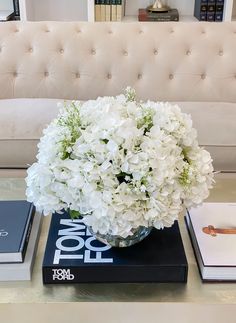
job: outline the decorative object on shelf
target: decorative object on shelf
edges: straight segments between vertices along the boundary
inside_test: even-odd
[[[161,0],[157,1],[155,1],[153,5],[149,6],[146,8],[140,8],[138,12],[138,20],[141,21],[179,21],[179,15],[178,10],[174,8],[174,9],[169,7],[167,1]]]
[[[198,145],[196,131],[192,127],[192,122],[190,116],[181,112],[180,107],[168,103],[152,102],[138,102],[135,98],[135,91],[127,87],[125,95],[120,95],[116,97],[102,97],[82,103],[78,102],[67,103],[58,116],[44,131],[44,135],[41,139],[39,145],[38,161],[28,169],[27,184],[27,199],[34,203],[37,209],[45,214],[67,210],[73,219],[82,216],[85,224],[100,235],[110,235],[119,236],[124,239],[132,235],[134,230],[141,227],[162,229],[173,225],[183,206],[191,206],[200,204],[208,195],[213,182],[213,173],[212,160],[210,154]]]
[[[138,20],[141,21],[154,21],[158,22],[171,21],[179,21],[179,13],[177,9],[171,9],[167,11],[163,12],[151,12],[144,8],[140,8],[138,14]]]
[[[170,10],[170,8],[167,4],[167,0],[156,0],[153,5],[148,6],[147,9],[148,11],[153,12],[165,12]]]

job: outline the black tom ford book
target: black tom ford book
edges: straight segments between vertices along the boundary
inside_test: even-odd
[[[0,263],[23,262],[27,247],[29,239],[32,226],[33,219],[35,212],[35,208],[32,203],[22,200],[17,201],[0,201]]]
[[[153,229],[149,236],[145,238],[142,242],[127,248],[111,248],[96,240],[89,232],[81,220],[71,220],[66,212],[63,215],[55,214],[52,217],[45,251],[42,269],[44,284],[57,283],[83,283],[94,282],[107,283],[158,282],[186,282],[187,278],[188,266],[177,221],[171,228],[166,228],[162,230]]]

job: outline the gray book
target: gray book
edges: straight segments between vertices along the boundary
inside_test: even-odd
[[[30,203],[24,200],[18,200],[16,201],[0,201],[0,263],[19,262],[23,262],[29,238],[35,211],[35,208],[32,203]]]
[[[0,264],[0,281],[12,281],[31,280],[31,278],[34,262],[37,249],[38,242],[40,234],[40,230],[43,216],[38,214],[36,214],[34,218],[30,237],[26,253],[24,262],[20,263],[14,263]]]

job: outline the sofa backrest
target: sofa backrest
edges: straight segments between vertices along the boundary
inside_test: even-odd
[[[170,22],[162,23],[99,23],[75,22],[17,22],[0,23],[0,99],[22,97],[76,99],[84,100],[104,95],[115,95],[121,93],[128,84],[136,89],[138,97],[142,99],[148,99],[175,101],[205,101],[236,102],[236,23],[186,23],[182,22],[174,23]]]

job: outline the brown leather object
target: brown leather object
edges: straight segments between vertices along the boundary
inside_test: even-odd
[[[203,227],[202,230],[203,232],[212,236],[217,236],[217,234],[236,234],[236,229],[232,229],[231,227],[231,229],[221,228],[215,228],[214,226],[210,225],[206,227]]]

